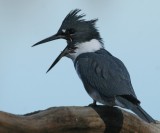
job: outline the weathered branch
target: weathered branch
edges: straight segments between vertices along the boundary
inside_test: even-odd
[[[160,125],[158,124],[150,124],[145,122],[133,114],[125,111],[123,111],[115,107],[98,106],[96,107],[54,107],[43,111],[39,111],[32,113],[24,115],[15,115],[3,112],[0,112],[0,133],[104,133],[102,132],[109,133],[129,133],[127,132],[136,133],[159,133],[160,131]]]

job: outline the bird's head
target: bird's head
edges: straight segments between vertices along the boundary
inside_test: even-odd
[[[95,24],[98,19],[86,20],[82,18],[86,15],[84,14],[78,15],[78,13],[82,10],[78,9],[74,9],[76,10],[73,10],[66,16],[61,25],[57,33],[56,34],[49,37],[40,41],[33,45],[34,46],[51,41],[58,39],[64,39],[67,41],[67,45],[66,47],[56,59],[50,67],[47,72],[64,56],[66,56],[74,60],[79,54],[87,52],[93,52],[101,48],[103,48],[103,45],[102,40],[98,31],[95,25]]]

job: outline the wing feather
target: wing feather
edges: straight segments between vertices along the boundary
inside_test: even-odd
[[[122,62],[118,59],[110,54],[110,53],[103,49],[93,53],[87,53],[79,55],[76,60],[75,63],[77,70],[84,85],[84,86],[88,86],[89,85],[97,91],[107,97],[112,97],[122,95],[131,95],[135,97],[136,99],[136,96],[132,86],[129,74],[126,68]]]

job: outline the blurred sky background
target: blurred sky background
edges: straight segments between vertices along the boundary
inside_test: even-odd
[[[59,28],[64,17],[73,9],[78,8],[82,9],[82,13],[87,14],[86,19],[99,18],[97,25],[104,40],[106,49],[114,55],[122,60],[126,66],[131,76],[133,86],[138,98],[141,102],[142,107],[152,116],[156,119],[160,120],[160,39],[160,0],[75,0],[0,0],[0,110],[17,114],[22,114],[55,106],[85,106],[92,102],[92,99],[89,97],[75,71],[71,60],[67,58],[63,58],[50,72],[46,74],[46,71],[58,55],[66,45],[65,40],[59,40],[51,42],[32,48],[31,46],[38,41],[56,33]]]

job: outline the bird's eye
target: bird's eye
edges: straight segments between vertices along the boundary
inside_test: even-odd
[[[68,30],[69,35],[70,34],[74,34],[75,32],[75,30],[71,28],[71,29]]]

